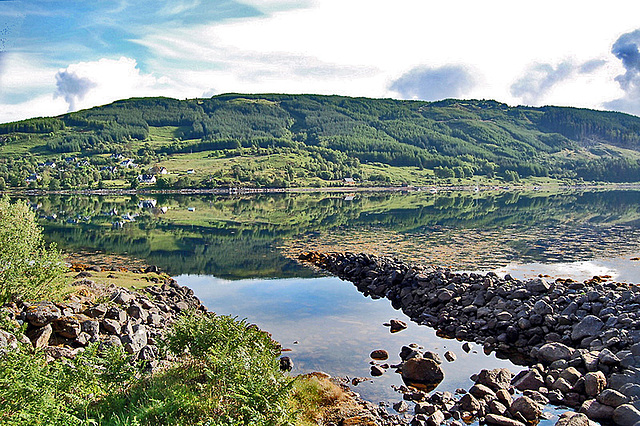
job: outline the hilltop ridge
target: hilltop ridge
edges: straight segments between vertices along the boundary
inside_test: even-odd
[[[37,118],[0,125],[0,188],[68,189],[137,187],[141,185],[157,188],[205,188],[221,186],[281,187],[292,186],[326,186],[344,182],[367,185],[453,183],[457,180],[480,179],[514,183],[522,179],[564,179],[609,182],[640,182],[640,118],[623,113],[566,107],[512,107],[496,101],[449,99],[433,102],[312,95],[258,94],[225,94],[204,99],[135,98],[50,118]],[[140,176],[156,174],[155,179]],[[167,175],[158,172],[166,168]]]

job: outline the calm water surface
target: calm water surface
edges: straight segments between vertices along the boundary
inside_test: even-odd
[[[483,368],[507,367],[516,372],[520,367],[484,354],[479,346],[469,353],[462,351],[460,341],[439,339],[431,329],[411,323],[401,312],[393,310],[388,301],[364,298],[351,283],[324,276],[294,261],[299,252],[308,250],[369,252],[427,264],[448,266],[460,271],[493,271],[521,278],[543,275],[581,280],[604,274],[617,281],[640,283],[640,239],[640,191],[537,193],[494,192],[429,194],[425,193],[394,193],[346,195],[317,193],[244,196],[151,195],[147,196],[46,196],[28,198],[42,222],[47,238],[70,251],[87,250],[138,258],[175,276],[180,284],[191,287],[210,310],[243,318],[271,332],[295,362],[295,373],[322,371],[338,376],[369,377],[369,352],[385,348],[391,355],[390,363],[396,363],[401,346],[416,343],[441,355],[451,349],[457,356],[455,363],[444,362],[445,380],[437,389],[450,391],[471,385],[470,376]],[[397,401],[400,397],[390,386],[401,384],[400,376],[390,370],[384,375],[354,388],[371,401]],[[383,324],[393,317],[409,322],[409,329],[392,335]]]

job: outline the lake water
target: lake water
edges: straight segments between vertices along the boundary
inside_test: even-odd
[[[390,363],[396,363],[401,346],[414,342],[441,355],[449,349],[457,355],[455,363],[444,362],[445,380],[437,389],[450,391],[471,385],[469,376],[484,368],[508,367],[514,371],[520,367],[484,354],[479,346],[468,354],[461,349],[462,342],[441,339],[429,328],[411,323],[401,312],[393,310],[388,301],[364,298],[351,283],[324,276],[294,261],[298,253],[308,250],[366,252],[469,271],[494,271],[522,278],[543,275],[581,280],[604,274],[617,281],[640,282],[640,237],[640,191],[523,193],[486,191],[436,194],[418,192],[337,194],[317,193],[240,196],[153,195],[145,196],[50,196],[29,198],[42,222],[48,239],[71,251],[87,250],[135,257],[171,273],[180,284],[190,286],[210,310],[247,319],[272,333],[295,363],[294,373],[321,371],[346,377],[369,377],[369,352],[384,348],[391,354]],[[399,376],[390,370],[383,376],[354,387],[362,396],[374,401],[396,401],[400,397],[391,387],[402,383]],[[392,335],[383,324],[393,317],[409,322],[409,329]]]

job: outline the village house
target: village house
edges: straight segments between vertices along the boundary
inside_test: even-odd
[[[149,170],[150,173],[156,175],[165,175],[169,173],[167,169],[165,167],[161,167],[161,166],[156,165],[152,167]]]
[[[138,181],[143,184],[155,184],[157,181],[155,175],[145,174],[138,176]]]

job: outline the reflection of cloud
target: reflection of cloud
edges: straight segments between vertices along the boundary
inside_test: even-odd
[[[398,93],[405,98],[426,100],[430,101],[453,97],[459,97],[475,86],[475,79],[465,67],[457,65],[447,65],[438,68],[418,67],[413,69],[406,73],[396,80],[390,85],[390,89]]]
[[[618,110],[640,115],[640,29],[627,33],[619,37],[613,45],[611,52],[621,60],[626,72],[616,77],[616,80],[625,93],[623,97],[604,104],[608,108]]]

